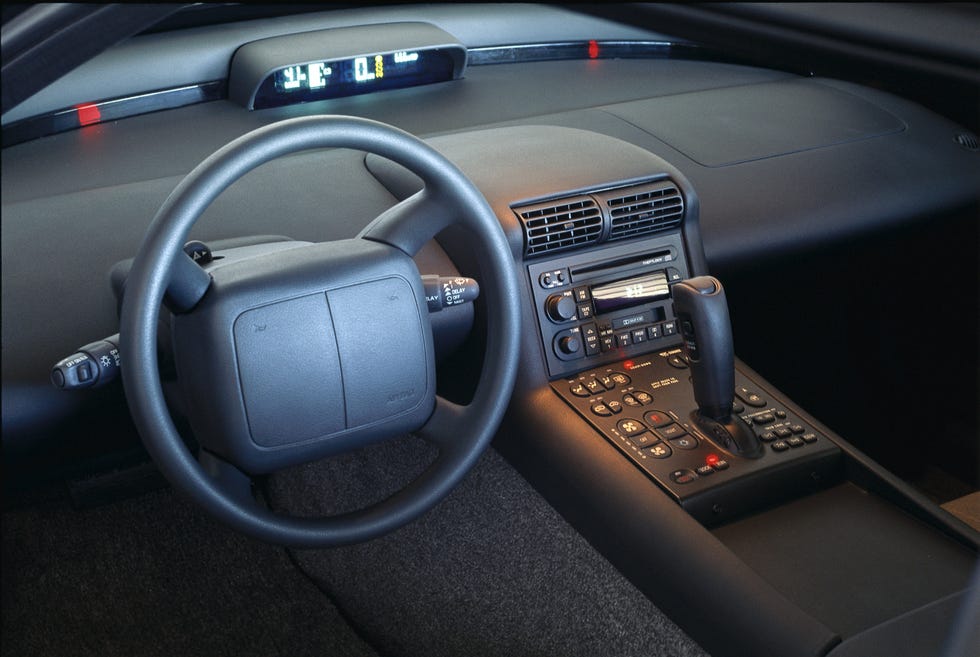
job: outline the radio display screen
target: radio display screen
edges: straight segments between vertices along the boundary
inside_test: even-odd
[[[629,308],[670,297],[669,287],[666,274],[662,271],[594,286],[591,286],[591,292],[596,314],[601,315],[614,311]]]

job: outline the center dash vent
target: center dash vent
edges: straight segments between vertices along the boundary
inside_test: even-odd
[[[682,221],[684,213],[683,199],[677,187],[671,181],[663,181],[626,189],[612,190],[596,195],[607,206],[611,220],[609,240],[622,239],[661,230],[678,225]]]
[[[529,256],[571,248],[597,242],[603,230],[603,217],[596,201],[589,195],[563,199],[558,203],[551,201],[514,209],[523,224],[526,238],[525,254]]]
[[[591,245],[601,242],[630,238],[678,226],[684,219],[685,207],[683,197],[678,187],[667,178],[654,181],[545,201],[513,208],[523,227],[525,236],[525,257]]]

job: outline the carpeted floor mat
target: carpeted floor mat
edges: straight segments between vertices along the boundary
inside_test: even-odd
[[[325,551],[296,551],[296,562],[323,588],[382,655],[404,657],[558,656],[563,657],[704,656],[704,652],[600,555],[493,450],[489,449],[475,468],[446,500],[414,523],[383,538],[361,545]],[[387,443],[323,462],[299,467],[271,477],[269,494],[273,507],[299,515],[328,515],[386,497],[428,464],[435,453],[419,441],[409,439]]]
[[[378,657],[354,632],[327,598],[297,570],[283,549],[260,544],[230,532],[167,489],[104,506],[76,512],[63,499],[4,512],[2,530],[2,654],[21,657],[44,656],[209,657],[287,656]]]

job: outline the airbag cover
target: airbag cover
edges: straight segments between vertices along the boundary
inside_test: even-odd
[[[435,371],[431,329],[420,276],[411,257],[389,246],[364,239],[305,246],[254,257],[212,269],[212,286],[192,312],[174,317],[174,347],[178,374],[191,426],[201,445],[250,473],[261,473],[327,456],[420,428],[435,408]]]

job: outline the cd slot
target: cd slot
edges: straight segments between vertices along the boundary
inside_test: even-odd
[[[587,278],[593,280],[607,275],[620,274],[634,269],[647,268],[673,261],[675,257],[673,248],[665,248],[656,251],[639,254],[612,260],[595,263],[571,269],[570,274],[572,283],[579,282]]]

